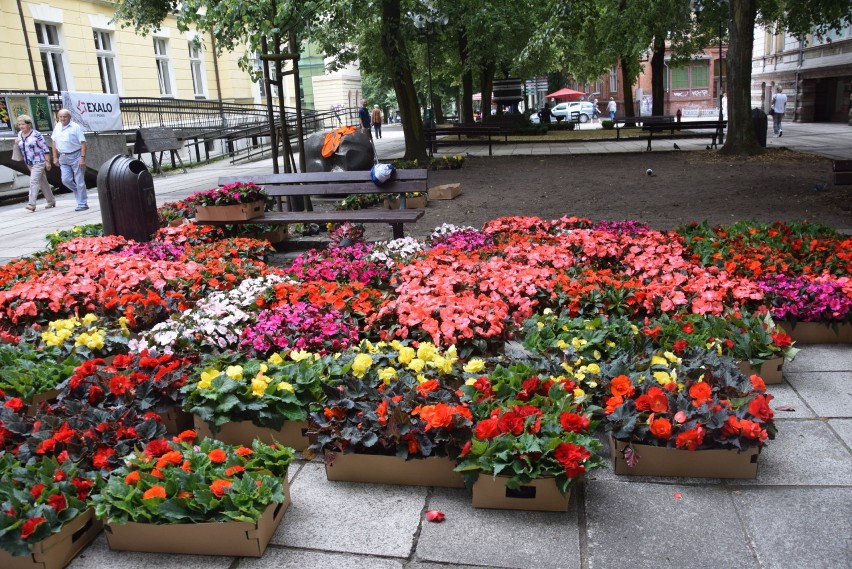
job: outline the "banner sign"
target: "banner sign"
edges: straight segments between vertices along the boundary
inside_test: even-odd
[[[109,94],[81,93],[62,91],[63,107],[71,112],[72,120],[81,126],[85,131],[96,132],[119,130],[123,130],[120,107],[120,99],[118,95]]]
[[[17,117],[21,115],[29,115],[32,119],[34,128],[42,132],[51,132],[53,125],[52,117],[49,106],[48,96],[33,96],[7,95],[0,92],[0,132],[16,130]]]

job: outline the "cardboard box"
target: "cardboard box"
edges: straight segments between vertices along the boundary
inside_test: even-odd
[[[165,428],[167,433],[172,434],[178,434],[185,430],[194,429],[194,415],[176,407],[168,411],[162,413],[158,413]]]
[[[219,432],[214,436],[208,424],[196,415],[194,419],[194,424],[199,437],[213,438],[232,445],[238,445],[251,446],[253,439],[258,438],[266,444],[276,442],[292,448],[297,451],[302,451],[306,449],[309,443],[306,434],[308,426],[306,421],[285,421],[281,429],[277,430],[256,426],[250,421],[241,421],[227,423],[221,426]]]
[[[238,521],[201,523],[173,524],[151,524],[131,522],[124,524],[106,524],[105,529],[108,544],[111,550],[226,556],[261,557],[291,502],[289,486],[285,477],[284,481],[285,502],[270,504],[256,523]]]
[[[852,343],[852,324],[848,323],[838,324],[828,324],[813,322],[800,322],[794,323],[785,321],[776,323],[797,343],[802,344],[835,344],[840,343],[845,344]]]
[[[406,198],[406,209],[421,209],[426,207],[427,203],[427,196],[420,196],[418,197],[410,197]],[[384,198],[384,202],[383,207],[386,209],[399,209],[400,205],[400,200],[397,198]]]
[[[739,361],[738,365],[742,373],[747,376],[753,374],[757,374],[763,379],[765,384],[770,385],[781,384],[783,380],[783,374],[782,369],[784,360],[781,356],[767,360],[755,368],[747,361]]]
[[[640,457],[637,465],[631,468],[626,463],[623,453],[628,444],[622,441],[614,440],[610,435],[609,440],[612,453],[615,474],[634,476],[653,476],[744,479],[754,479],[757,475],[759,449],[754,447],[742,452],[731,449],[712,449],[691,451],[679,449],[638,444],[632,444],[633,449]]]
[[[451,200],[456,198],[461,192],[461,183],[454,183],[452,184],[445,184],[428,188],[428,198],[436,200]]]
[[[263,200],[249,203],[230,205],[208,206],[196,206],[196,219],[199,221],[229,221],[248,220],[264,216],[265,203]]]
[[[41,403],[48,401],[54,402],[58,396],[60,392],[57,388],[50,390],[35,394],[28,405],[26,414],[31,417],[34,416]]]
[[[327,479],[331,481],[345,481],[382,484],[446,487],[447,488],[465,488],[461,474],[453,471],[456,462],[446,457],[429,457],[422,459],[405,460],[399,457],[379,455],[330,453],[326,452],[325,461]]]
[[[568,510],[570,498],[570,492],[566,495],[562,495],[556,485],[554,478],[543,478],[532,481],[529,485],[521,485],[517,491],[507,488],[505,484],[509,477],[499,476],[495,478],[490,474],[481,473],[474,485],[472,492],[472,505],[477,508],[564,512]]]
[[[259,239],[265,239],[274,244],[282,242],[286,240],[288,236],[288,229],[287,225],[282,225],[271,231],[261,234],[256,237]]]
[[[72,520],[64,524],[60,531],[30,546],[31,554],[27,556],[13,556],[0,548],[0,566],[4,569],[62,569],[102,531],[103,524],[94,517],[94,510],[89,508]]]

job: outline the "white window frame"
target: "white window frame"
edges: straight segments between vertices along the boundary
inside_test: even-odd
[[[612,66],[610,70],[609,84],[609,93],[618,93],[618,72],[616,66]]]
[[[201,45],[193,38],[188,39],[188,51],[194,95],[196,99],[207,99],[207,84]]]
[[[158,78],[159,87],[161,96],[171,98],[175,98],[174,79],[174,75],[169,52],[169,42],[168,38],[154,36],[153,39],[154,52]]]
[[[35,21],[35,30],[42,63],[42,67],[49,90],[58,91],[67,91],[72,89],[66,67],[66,61],[58,24]],[[53,38],[49,37],[51,29],[53,33]]]
[[[95,51],[98,64],[103,92],[109,94],[119,94],[119,81],[118,72],[116,64],[116,55],[113,48],[114,40],[112,32],[108,30],[102,30],[93,28],[93,37],[95,45]]]

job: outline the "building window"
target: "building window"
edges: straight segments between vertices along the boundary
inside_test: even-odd
[[[709,65],[706,61],[699,63],[694,63],[691,67],[691,88],[705,88],[709,87]]]
[[[204,74],[203,63],[201,57],[201,48],[194,40],[188,41],[188,48],[191,70],[194,94],[196,98],[206,98],[206,86]]]
[[[615,93],[618,91],[617,68],[613,65],[610,70],[610,84],[609,89],[610,93]]]
[[[64,50],[60,46],[58,31],[55,25],[36,22],[35,26],[44,74],[49,90],[59,91],[68,90],[68,85],[66,80],[63,57]]]
[[[96,53],[100,75],[103,93],[112,94],[118,94],[118,86],[115,61],[115,54],[113,50],[111,33],[107,31],[93,30],[93,34]]]
[[[167,40],[163,38],[155,38],[153,40],[155,57],[158,75],[160,93],[164,96],[173,96],[171,75],[171,66],[167,48]]]
[[[680,67],[671,68],[671,89],[689,89],[689,66],[684,66]]]

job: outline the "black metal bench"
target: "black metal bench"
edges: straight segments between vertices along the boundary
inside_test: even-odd
[[[681,138],[700,137],[707,136],[707,132],[693,132],[712,130],[711,137],[712,142],[708,147],[717,148],[717,143],[722,143],[727,121],[714,120],[679,122],[661,122],[653,124],[645,123],[642,127],[642,131],[648,133],[647,151],[652,151],[652,141],[656,133],[659,138]],[[664,136],[667,131],[669,136]]]
[[[834,185],[852,185],[852,160],[833,160],[832,168],[833,172],[833,181]]]
[[[438,145],[470,144],[485,143],[481,138],[485,137],[489,148],[489,156],[493,156],[492,147],[492,137],[503,135],[506,142],[508,139],[508,134],[504,132],[497,126],[460,124],[449,127],[433,127],[425,128],[424,131],[427,147],[429,148],[430,156],[433,156]],[[446,139],[438,139],[437,136],[457,136],[456,140]],[[462,136],[467,137],[462,141]]]
[[[394,239],[404,237],[403,224],[414,223],[424,215],[424,209],[406,209],[406,192],[427,192],[427,169],[412,169],[407,170],[396,170],[392,178],[381,185],[377,185],[371,180],[369,171],[350,171],[256,175],[252,176],[232,176],[220,177],[218,181],[219,186],[240,182],[252,182],[263,187],[267,194],[274,197],[323,196],[358,194],[400,194],[400,209],[378,209],[319,212],[315,211],[292,211],[292,206],[288,198],[288,211],[266,212],[264,217],[241,221],[204,221],[199,223],[211,225],[222,225],[256,223],[277,225],[299,223],[341,223],[345,222],[362,223],[387,223],[392,226]]]

